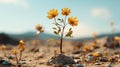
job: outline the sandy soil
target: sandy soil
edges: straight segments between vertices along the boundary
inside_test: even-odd
[[[54,56],[54,52],[56,49],[56,54],[59,54],[59,49],[58,45],[52,45],[52,43],[49,43],[45,45],[39,45],[36,49],[40,48],[38,49],[40,50],[33,52],[31,52],[30,49],[31,49],[35,46],[33,45],[29,42],[26,43],[26,48],[24,52],[23,51],[22,61],[19,62],[24,64],[23,65],[27,66],[28,67],[52,67],[54,66],[49,66],[45,63],[53,56]],[[65,41],[63,47],[64,54],[67,56],[72,56],[79,55],[81,54],[72,54],[73,50],[74,52],[74,47],[73,43],[69,42],[70,41]],[[105,67],[111,62],[106,62],[104,63],[100,64],[102,65],[88,64],[89,63],[82,64],[86,67]],[[3,51],[0,51],[0,57],[1,57],[6,60],[7,60],[13,64],[17,64],[16,63],[15,59],[9,60],[8,58],[4,57],[4,55]],[[13,53],[12,55],[11,52],[12,51],[8,50],[4,52],[8,53],[5,55],[9,56],[13,56],[14,57]],[[105,38],[102,38],[97,41],[99,41],[101,45],[105,42]],[[118,62],[114,64],[114,67],[120,67],[120,62]],[[89,45],[90,47],[90,45],[92,42],[93,41],[88,41],[83,44],[85,44]],[[104,48],[98,48],[100,49],[96,49],[95,51],[100,51],[101,53]],[[12,48],[17,48],[17,46],[8,46]],[[112,50],[108,49],[109,52],[113,52],[115,50]],[[83,50],[83,48],[78,49],[81,50]],[[76,59],[74,60],[78,60],[80,59]],[[4,67],[3,65],[2,67]],[[120,61],[120,58],[119,59]],[[1,67],[1,64],[0,66]]]

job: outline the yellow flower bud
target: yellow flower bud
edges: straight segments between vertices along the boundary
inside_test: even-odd
[[[85,51],[90,51],[90,47],[86,45],[87,46],[84,46]]]
[[[14,49],[13,51],[12,49],[12,53],[15,55],[17,55],[18,51],[19,50]]]
[[[6,46],[4,45],[2,45],[1,48],[2,50],[6,50]]]
[[[24,41],[22,39],[21,41],[20,39],[19,44],[24,45]]]
[[[99,53],[98,52],[94,52],[92,55],[95,57],[98,57],[99,55]]]

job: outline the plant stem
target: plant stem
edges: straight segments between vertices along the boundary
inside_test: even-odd
[[[60,54],[62,54],[62,49],[63,39],[63,35],[65,27],[64,25],[61,35],[60,44]]]
[[[55,23],[57,23],[56,18],[54,18]]]
[[[22,50],[20,50],[20,55],[19,62],[21,60],[22,56]]]
[[[61,34],[60,45],[60,54],[62,54],[62,50],[63,38],[64,30],[67,24],[65,24],[66,22],[66,15],[65,18],[63,25],[64,24]]]
[[[19,63],[19,61],[17,57],[17,55],[15,55],[17,64]]]
[[[4,57],[8,57],[6,55],[6,53],[3,49]]]

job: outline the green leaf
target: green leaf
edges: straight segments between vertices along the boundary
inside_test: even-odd
[[[70,31],[64,36],[67,37],[72,37],[73,30],[72,32],[72,30],[68,30]]]
[[[56,31],[54,31],[54,34],[58,35],[58,32]]]
[[[62,21],[60,20],[62,19],[58,18],[59,21]]]
[[[68,30],[71,31],[73,29],[71,28]]]
[[[54,27],[52,29],[56,30],[58,29]]]
[[[58,35],[61,31],[61,28],[59,26],[58,29]]]

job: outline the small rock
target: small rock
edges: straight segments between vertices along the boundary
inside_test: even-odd
[[[79,64],[80,62],[81,64],[81,59],[77,60],[74,60],[75,62]]]
[[[31,61],[33,60],[28,60]]]
[[[73,51],[72,54],[80,54],[81,51],[79,50],[75,50],[77,51]]]
[[[91,54],[87,56],[89,62],[89,60],[94,60],[94,56]]]
[[[41,52],[39,51],[41,50],[37,49],[33,52],[37,53],[35,52]]]
[[[120,55],[115,55],[114,58],[120,58]]]
[[[11,63],[7,61],[4,60],[2,63],[4,65],[11,65]]]
[[[76,64],[76,67],[85,67],[81,64]]]
[[[105,67],[113,67],[113,63],[111,62]]]
[[[80,59],[80,56],[78,55],[74,55],[73,58],[76,59]]]
[[[119,54],[119,52],[117,51],[112,52],[116,55],[117,54]]]
[[[8,56],[8,59],[14,59],[14,57],[12,56]]]
[[[61,66],[64,67],[70,67],[67,65],[63,65],[65,66]]]
[[[99,60],[102,62],[107,62],[109,60],[105,57],[99,57]]]
[[[54,64],[53,67],[63,67],[63,65],[61,64]]]
[[[102,65],[99,63],[95,63],[95,65]]]
[[[44,64],[44,62],[40,62],[39,64]]]
[[[21,62],[21,64],[26,64],[26,62]]]
[[[27,61],[24,59],[20,60],[23,61]]]
[[[6,60],[0,60],[0,64],[1,64]]]

